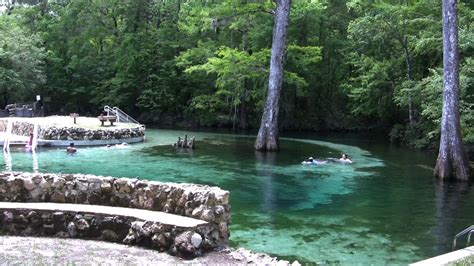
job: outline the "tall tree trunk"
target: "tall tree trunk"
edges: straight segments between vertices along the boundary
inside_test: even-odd
[[[275,16],[275,22],[273,32],[272,48],[271,53],[270,71],[266,104],[263,114],[259,131],[255,145],[255,149],[259,151],[279,151],[278,127],[279,101],[282,83],[285,51],[285,47],[291,4],[291,0],[276,0],[277,6]]]
[[[456,0],[443,0],[443,41],[444,53],[443,57],[444,71],[443,108],[442,112],[441,135],[439,153],[434,171],[434,175],[442,179],[453,179],[465,181],[469,179],[469,163],[467,155],[462,142],[460,131],[459,96],[459,64],[458,41],[458,26]]]

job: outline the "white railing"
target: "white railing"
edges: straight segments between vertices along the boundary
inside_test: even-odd
[[[107,114],[109,117],[109,115],[113,115],[117,117],[117,121],[115,122],[124,123],[132,123],[136,124],[141,125],[139,122],[124,112],[119,108],[117,107],[110,108],[109,106],[104,106],[104,110]]]
[[[31,149],[33,152],[37,150],[36,149],[38,144],[38,125],[36,122],[34,125],[33,132],[33,136],[31,145]]]
[[[11,119],[7,119],[7,125],[4,138],[3,149],[5,151],[9,151],[10,141],[12,129],[12,123]]]

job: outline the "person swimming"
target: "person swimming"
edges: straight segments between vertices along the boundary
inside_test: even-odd
[[[302,164],[315,164],[319,165],[327,163],[329,161],[323,160],[314,159],[313,157],[309,157],[309,158],[303,161]]]
[[[67,153],[71,153],[72,154],[77,152],[77,148],[76,150],[74,143],[72,141],[70,144],[66,149]]]
[[[120,148],[124,148],[128,147],[128,143],[124,142],[123,143],[117,144],[116,143],[115,147]]]
[[[342,152],[341,158],[338,160],[344,163],[350,163],[354,162],[352,160],[347,154],[343,153]]]

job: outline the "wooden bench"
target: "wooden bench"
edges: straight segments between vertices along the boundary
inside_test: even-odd
[[[117,118],[116,116],[107,116],[102,115],[98,116],[98,118],[101,122],[101,126],[104,126],[104,122],[107,121],[109,121],[111,126],[113,126],[113,123],[116,122]]]

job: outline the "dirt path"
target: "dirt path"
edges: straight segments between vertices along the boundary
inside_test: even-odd
[[[185,260],[152,250],[112,243],[97,241],[73,239],[43,238],[6,236],[0,236],[0,265],[95,265],[173,265],[182,264],[205,265],[253,264],[278,265],[289,265],[288,261],[279,261],[264,254],[258,254],[242,249],[234,250],[228,249],[221,251],[211,252],[202,257],[191,260]],[[293,265],[300,265],[296,261]]]

